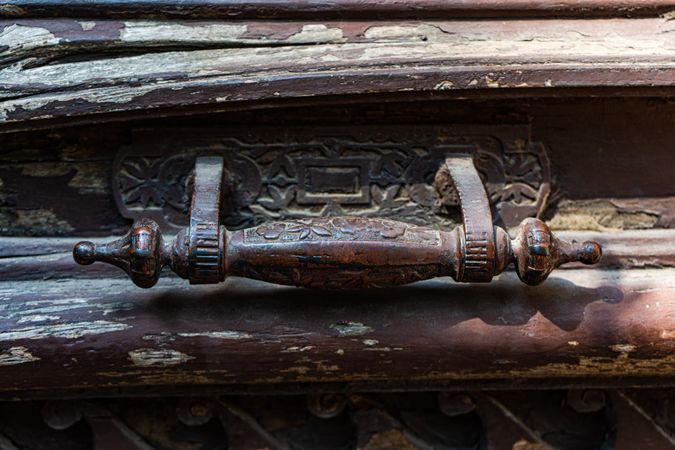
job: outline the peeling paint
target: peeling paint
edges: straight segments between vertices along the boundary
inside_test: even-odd
[[[460,41],[463,38],[455,33],[450,33],[443,30],[437,26],[429,24],[418,24],[414,25],[399,25],[371,26],[364,32],[364,36],[368,39],[379,41],[414,41],[429,42],[438,41],[442,38]]]
[[[643,229],[654,228],[659,220],[660,216],[650,211],[628,210],[615,205],[610,199],[595,199],[593,200],[564,200],[558,205],[556,213],[548,222],[552,230],[582,230],[605,231],[623,229]]]
[[[316,347],[309,345],[307,346],[293,346],[286,348],[285,349],[280,352],[282,353],[293,353],[304,352],[312,349]]]
[[[199,23],[193,24],[150,21],[137,21],[126,21],[120,31],[120,39],[124,42],[151,42],[155,41],[184,42],[218,42],[237,41],[248,29],[247,24],[208,23],[210,24]]]
[[[83,31],[89,31],[93,30],[96,26],[96,22],[92,21],[78,21],[78,23]]]
[[[130,325],[114,322],[99,320],[91,321],[57,324],[48,324],[17,329],[0,332],[0,341],[6,341],[21,340],[25,339],[30,340],[54,338],[75,339],[90,335],[95,335],[121,331],[132,328]]]
[[[233,340],[249,339],[252,337],[250,334],[243,332],[227,330],[222,331],[217,331],[195,332],[186,332],[176,333],[176,336],[189,338],[194,337],[204,337],[216,339]]]
[[[46,315],[34,315],[32,316],[24,317],[20,318],[17,322],[17,324],[26,323],[40,322],[55,321],[60,319],[60,316]]]
[[[454,83],[451,81],[447,80],[439,82],[435,85],[433,89],[436,90],[449,90],[454,88]]]
[[[616,344],[609,347],[616,352],[620,353],[619,358],[627,358],[629,353],[634,351],[636,350],[636,346],[631,344]]]
[[[329,327],[337,331],[340,337],[353,336],[358,336],[366,334],[372,332],[373,330],[371,327],[367,326],[362,323],[358,322],[338,322],[340,323],[333,324]]]
[[[129,358],[134,365],[142,367],[165,367],[179,365],[195,358],[191,356],[173,349],[159,349],[141,348],[128,352]]]
[[[62,41],[58,38],[46,28],[25,26],[16,24],[12,24],[4,28],[0,33],[0,46],[7,46],[10,52],[20,49],[24,51],[46,46],[58,45]]]
[[[302,27],[301,31],[290,36],[283,42],[294,43],[311,43],[334,42],[338,42],[344,40],[343,31],[342,29],[335,27],[328,27],[322,24],[307,24]]]
[[[36,357],[30,353],[26,347],[20,346],[15,347],[11,347],[7,349],[0,352],[0,366],[8,366],[15,365],[32,362],[40,360],[40,358]]]

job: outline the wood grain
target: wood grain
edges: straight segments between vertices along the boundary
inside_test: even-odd
[[[161,112],[198,106],[215,112],[234,102],[295,100],[328,96],[419,94],[438,96],[467,91],[518,90],[520,96],[541,90],[559,96],[560,89],[673,88],[674,24],[666,17],[642,19],[465,21],[323,21],[308,23],[289,22],[163,21],[80,21],[68,19],[4,21],[0,41],[4,65],[0,70],[0,121],[7,123],[115,113]]]
[[[674,343],[671,312],[675,306],[675,269],[622,270],[562,270],[538,288],[522,287],[513,274],[505,274],[490,285],[461,285],[442,280],[419,283],[413,287],[348,293],[315,292],[232,279],[219,286],[187,286],[182,280],[165,279],[150,291],[132,287],[128,281],[109,278],[43,281],[5,281],[0,284],[1,311],[0,332],[5,365],[0,365],[0,389],[4,395],[75,392],[86,387],[90,391],[188,386],[192,389],[230,388],[238,384],[271,385],[312,382],[345,383],[352,388],[380,383],[493,386],[500,383],[517,384],[519,379],[534,384],[615,383],[669,383],[675,373]]]
[[[260,18],[307,18],[316,16],[342,18],[364,18],[475,17],[492,17],[599,16],[652,15],[671,11],[675,6],[672,0],[564,0],[552,2],[545,0],[474,0],[469,2],[460,0],[321,0],[299,1],[255,0],[244,2],[233,0],[149,0],[144,1],[122,0],[88,1],[84,0],[13,0],[5,2],[0,14],[5,17],[38,16],[101,17],[129,17],[138,16],[183,18],[188,16],[207,18],[215,17],[245,19]]]

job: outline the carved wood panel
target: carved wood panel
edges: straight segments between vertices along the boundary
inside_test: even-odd
[[[556,390],[468,392],[434,391],[407,393],[363,392],[346,395],[338,393],[319,393],[287,395],[243,395],[116,399],[82,399],[0,403],[0,447],[7,449],[46,450],[50,449],[147,450],[251,450],[255,449],[304,450],[387,450],[392,449],[497,450],[501,449],[616,450],[637,449],[644,450],[672,448],[674,439],[673,389],[620,391],[614,390],[581,389],[577,390]]]
[[[352,127],[212,129],[135,130],[131,146],[120,149],[113,167],[113,190],[120,213],[126,218],[150,217],[168,230],[186,226],[192,180],[191,170],[196,156],[210,154],[223,155],[226,161],[223,191],[223,223],[230,228],[243,228],[271,220],[302,219],[338,215],[396,218],[410,223],[450,227],[461,221],[455,192],[437,193],[433,186],[433,176],[443,160],[453,153],[472,153],[495,209],[496,222],[513,227],[524,217],[534,215],[541,210],[550,190],[551,176],[548,157],[542,143],[528,141],[529,128],[523,125],[487,126],[448,125],[443,126]]]

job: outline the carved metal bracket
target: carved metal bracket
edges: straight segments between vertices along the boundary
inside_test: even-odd
[[[97,246],[90,242],[81,242],[74,247],[74,259],[81,264],[103,261],[123,268],[139,287],[151,287],[158,280],[162,266],[168,266],[181,277],[189,279],[191,283],[218,283],[229,274],[281,284],[320,288],[357,288],[391,286],[442,276],[450,276],[459,282],[488,282],[513,262],[521,280],[530,285],[540,284],[558,266],[574,260],[587,264],[597,263],[601,255],[600,245],[595,242],[578,243],[562,241],[553,236],[544,222],[529,217],[519,225],[517,239],[511,240],[504,229],[493,225],[488,198],[471,155],[457,155],[446,160],[436,175],[436,189],[444,192],[457,191],[465,223],[449,232],[386,219],[357,217],[331,217],[267,223],[253,228],[231,231],[220,225],[221,183],[225,161],[221,156],[197,158],[189,227],[180,231],[173,242],[165,245],[157,224],[147,218],[137,222],[126,236],[109,244]]]
[[[432,187],[434,174],[447,157],[471,153],[492,205],[494,224],[509,228],[517,226],[524,218],[537,215],[544,207],[550,191],[551,173],[545,145],[531,140],[528,125],[504,125],[380,126],[230,129],[135,130],[130,145],[119,150],[113,165],[113,193],[121,215],[132,220],[150,218],[159,224],[164,231],[174,233],[188,224],[188,220],[195,158],[206,155],[224,157],[223,196],[220,221],[229,229],[241,229],[274,220],[278,221],[340,216],[352,216],[400,220],[417,225],[451,228],[460,223],[459,199],[453,187],[440,193]]]

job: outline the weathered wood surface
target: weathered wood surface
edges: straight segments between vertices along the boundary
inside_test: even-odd
[[[553,2],[545,0],[474,0],[470,1],[456,0],[320,0],[298,1],[256,0],[244,2],[233,0],[149,0],[143,1],[119,0],[90,1],[86,0],[9,0],[0,11],[0,17],[46,16],[95,17],[130,17],[139,16],[184,18],[188,17],[215,17],[244,19],[259,18],[303,18],[315,16],[345,18],[409,18],[455,16],[466,17],[555,16],[631,16],[663,14],[675,9],[675,3],[671,0],[562,0]]]
[[[675,228],[675,185],[672,181],[675,154],[672,150],[675,133],[672,123],[675,107],[666,99],[540,99],[462,101],[371,103],[350,106],[330,104],[310,107],[247,111],[190,118],[152,120],[5,134],[0,136],[0,234],[7,236],[106,236],[123,234],[131,223],[120,214],[113,198],[111,177],[113,162],[120,149],[135,142],[136,130],[143,129],[151,142],[153,133],[161,137],[169,133],[201,135],[200,145],[218,144],[221,135],[227,136],[230,130],[250,129],[253,123],[263,139],[269,128],[313,130],[317,128],[334,127],[335,133],[360,142],[363,137],[350,137],[357,127],[369,126],[374,137],[388,130],[423,125],[481,124],[472,132],[488,138],[508,126],[523,127],[523,134],[545,145],[551,164],[552,192],[542,215],[557,230],[603,230]],[[196,143],[188,138],[174,148],[178,152]],[[212,142],[202,138],[207,134],[211,136]],[[142,142],[134,144],[143,149]]]
[[[189,106],[215,112],[241,102],[273,102],[335,96],[383,94],[421,95],[442,98],[453,92],[517,90],[518,95],[561,95],[560,88],[649,88],[640,95],[653,95],[653,88],[667,88],[658,95],[672,95],[675,70],[671,61],[675,55],[674,24],[668,16],[630,19],[620,18],[590,20],[428,21],[364,21],[266,22],[129,20],[125,21],[21,18],[3,22],[0,37],[3,64],[0,68],[0,120],[5,123],[118,113],[184,114]]]
[[[675,269],[648,269],[640,270],[561,270],[544,285],[534,288],[521,286],[513,274],[507,273],[490,285],[462,285],[443,280],[421,283],[406,288],[339,293],[295,289],[233,279],[217,286],[190,286],[178,279],[164,279],[152,290],[135,289],[127,280],[103,278],[42,281],[5,281],[0,284],[0,343],[0,389],[3,395],[60,395],[79,392],[116,392],[122,388],[148,393],[157,388],[230,389],[239,384],[256,384],[263,389],[290,383],[336,383],[338,389],[364,389],[378,383],[385,386],[516,386],[523,382],[540,385],[585,383],[670,384],[675,378],[673,314],[675,307]]]

